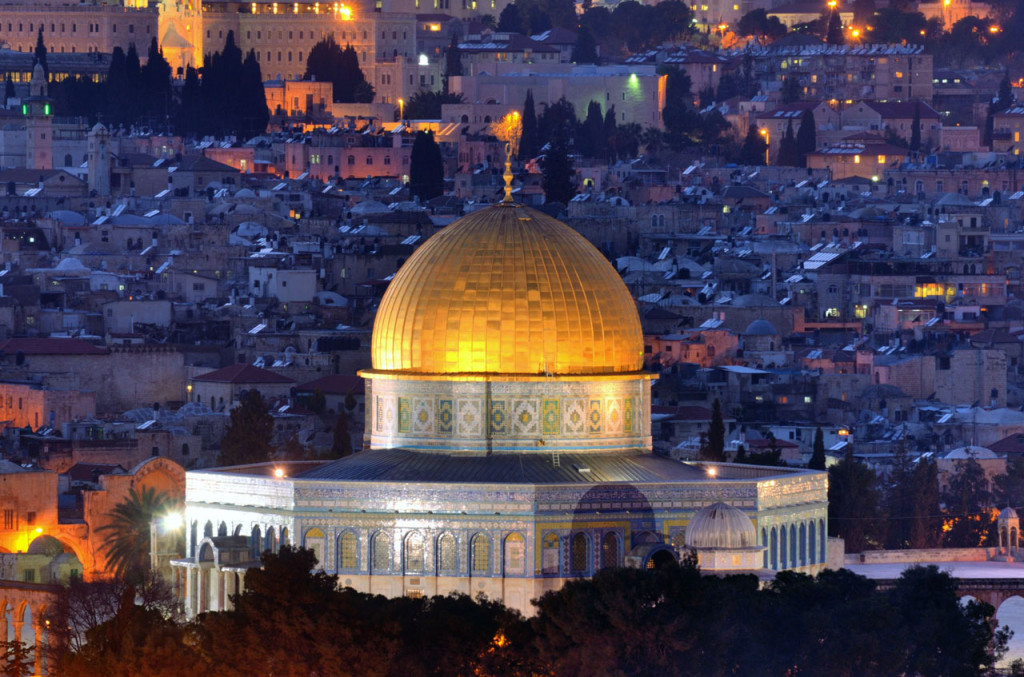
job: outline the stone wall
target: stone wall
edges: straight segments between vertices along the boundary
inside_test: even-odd
[[[846,553],[843,561],[845,565],[861,564],[911,564],[923,562],[972,562],[987,561],[997,554],[997,548],[944,548],[868,551],[861,553]]]

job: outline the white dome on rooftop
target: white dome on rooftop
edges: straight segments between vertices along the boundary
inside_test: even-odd
[[[724,549],[748,548],[757,546],[757,533],[752,521],[744,512],[723,502],[717,502],[698,511],[690,521],[686,534],[686,546],[698,549],[710,548]]]

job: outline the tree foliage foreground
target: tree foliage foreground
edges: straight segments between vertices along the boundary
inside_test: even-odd
[[[765,587],[753,575],[703,576],[692,563],[655,569],[603,569],[591,579],[575,580],[535,601],[537,614],[529,620],[496,602],[460,596],[388,599],[339,588],[337,577],[317,570],[313,551],[285,547],[278,553],[264,553],[262,569],[248,570],[244,591],[234,597],[234,610],[207,613],[185,624],[140,605],[122,604],[116,615],[90,631],[89,642],[62,660],[66,677],[133,674],[159,675],[182,674],[239,677],[243,675],[400,675],[410,677],[433,675],[640,675],[777,676],[781,675],[878,676],[967,676],[984,674],[1005,649],[1008,631],[994,628],[992,606],[974,601],[961,605],[953,578],[933,566],[908,569],[889,591],[878,591],[873,582],[846,570],[823,572],[816,577],[784,571]]]

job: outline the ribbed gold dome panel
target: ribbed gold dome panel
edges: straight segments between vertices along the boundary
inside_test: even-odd
[[[428,374],[532,374],[577,375],[638,372],[642,367],[643,338],[636,306],[617,272],[595,247],[568,226],[540,212],[518,205],[497,205],[467,215],[431,238],[404,264],[387,289],[378,311],[371,340],[373,369]]]

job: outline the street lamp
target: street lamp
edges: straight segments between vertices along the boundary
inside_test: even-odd
[[[770,134],[768,128],[759,128],[759,134],[763,136],[765,140],[766,147],[765,152],[765,164],[766,166],[770,165],[769,157],[770,147]]]

